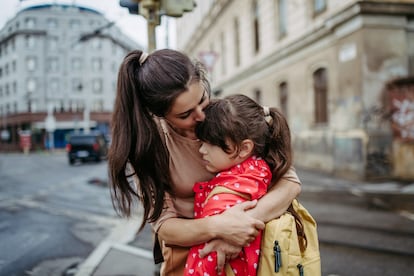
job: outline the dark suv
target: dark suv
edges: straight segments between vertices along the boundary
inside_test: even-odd
[[[89,161],[93,161],[100,162],[104,158],[106,158],[108,150],[108,144],[106,140],[104,135],[100,133],[77,133],[71,135],[68,142],[66,146],[66,150],[68,154],[69,164],[74,164],[76,160],[80,160],[82,162]]]

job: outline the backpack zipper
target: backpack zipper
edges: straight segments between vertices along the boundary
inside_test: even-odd
[[[282,266],[281,251],[279,244],[277,240],[275,240],[274,243],[274,247],[275,265],[275,272],[279,272],[280,267]]]
[[[297,267],[299,271],[299,275],[302,276],[304,276],[304,272],[303,267],[301,264],[298,264]]]

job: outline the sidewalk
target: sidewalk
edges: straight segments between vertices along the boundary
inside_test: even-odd
[[[157,269],[153,262],[151,246],[152,241],[143,241],[136,237],[136,233],[141,222],[141,212],[138,216],[133,219],[120,223],[113,231],[90,255],[79,267],[75,276],[152,276],[156,275]],[[321,192],[335,194],[339,196],[346,194],[350,194],[354,196],[363,197],[374,204],[387,208],[397,210],[402,215],[414,221],[414,183],[407,184],[391,181],[373,183],[369,182],[353,181],[338,178],[322,173],[299,169],[297,169],[299,176],[303,183],[302,190],[302,194],[307,195],[316,194]],[[144,231],[150,231],[147,227]]]

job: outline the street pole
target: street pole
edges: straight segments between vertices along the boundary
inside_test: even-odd
[[[147,21],[148,40],[148,47],[147,51],[150,53],[154,51],[156,48],[156,24],[153,23],[155,22]]]
[[[153,52],[156,48],[156,26],[160,23],[158,22],[157,21],[157,10],[153,7],[152,7],[148,9],[147,27],[148,35],[148,47],[147,51],[150,53]]]

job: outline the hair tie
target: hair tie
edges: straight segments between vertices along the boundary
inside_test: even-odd
[[[262,109],[263,107],[264,116],[267,123],[270,124],[270,123],[272,119],[272,118],[270,114],[270,110],[268,106],[263,106]]]
[[[144,52],[142,52],[140,57],[139,60],[139,64],[142,65],[147,59],[149,55],[148,53]]]

